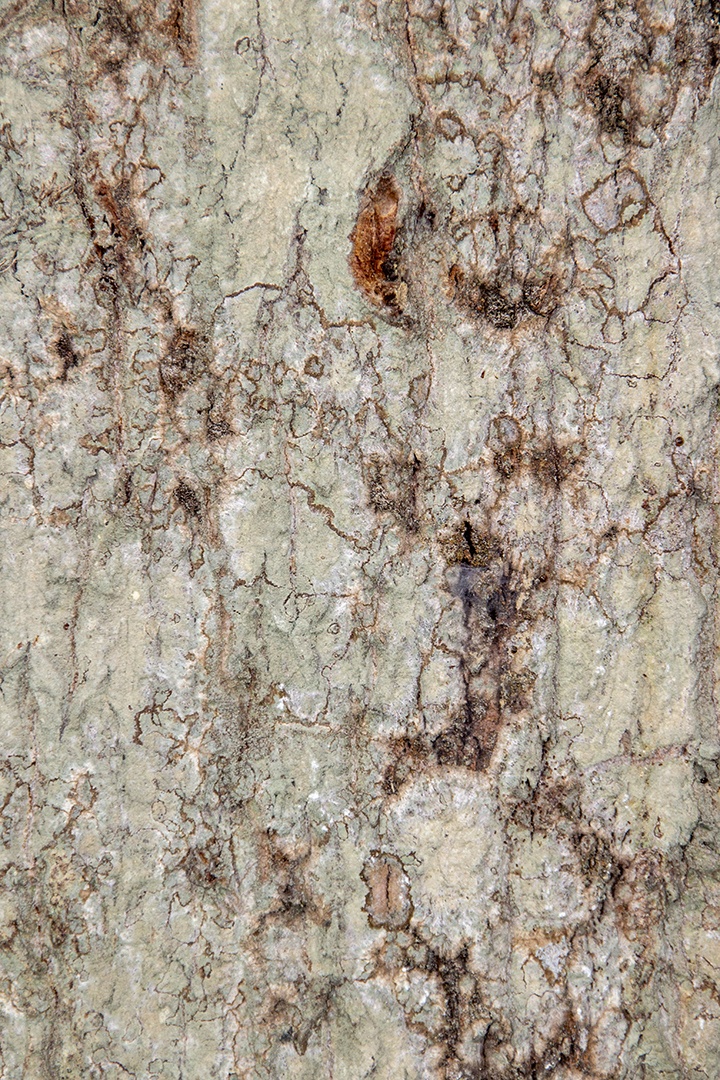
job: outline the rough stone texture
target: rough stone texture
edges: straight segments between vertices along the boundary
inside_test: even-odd
[[[720,874],[717,658],[720,172],[717,5],[668,0],[483,3],[445,0],[3,0],[0,9],[0,318],[3,594],[0,951],[0,1075],[8,1080],[325,1080],[538,1080],[720,1077]]]

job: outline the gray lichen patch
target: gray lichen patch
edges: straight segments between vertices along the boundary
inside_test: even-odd
[[[714,1078],[719,1072],[717,616],[718,250],[717,11],[708,3],[531,6],[437,4],[76,1],[60,6],[13,4],[0,13],[0,455],[3,497],[0,806],[0,1074],[9,1078],[397,1078],[477,1080]]]

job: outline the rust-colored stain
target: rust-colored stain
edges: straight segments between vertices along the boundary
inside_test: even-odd
[[[407,927],[413,914],[413,907],[410,889],[410,882],[401,862],[396,856],[387,853],[374,851],[361,872],[362,879],[368,887],[364,911],[366,910],[371,927],[398,930]]]
[[[397,311],[401,308],[401,290],[405,288],[398,280],[392,257],[397,231],[397,221],[401,195],[400,187],[392,176],[382,176],[374,188],[365,193],[354,230],[351,236],[352,247],[350,266],[355,282],[371,303]]]

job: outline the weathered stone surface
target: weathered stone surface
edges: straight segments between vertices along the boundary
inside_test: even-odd
[[[720,889],[717,577],[720,182],[717,4],[678,2],[468,4],[462,0],[137,0],[4,0],[0,8],[0,332],[3,531],[0,963],[0,1076],[13,1080],[135,1077],[144,1080],[352,1080],[711,1079],[720,1075]]]

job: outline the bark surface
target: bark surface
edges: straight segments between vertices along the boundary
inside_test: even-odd
[[[720,888],[717,575],[720,282],[718,4],[676,0],[475,3],[471,0],[2,0],[0,6],[0,447],[3,537],[0,807],[0,1076],[9,1080],[540,1080],[713,1080],[720,1075]]]

